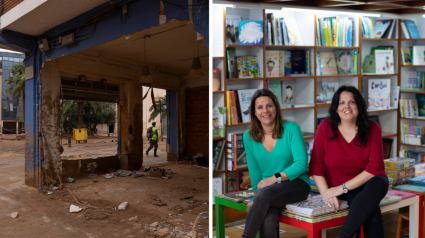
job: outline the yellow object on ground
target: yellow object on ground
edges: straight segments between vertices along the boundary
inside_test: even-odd
[[[87,143],[88,134],[87,133],[87,129],[83,129],[85,128],[81,129],[74,129],[73,132],[73,139],[76,140],[77,143],[80,143],[82,141],[86,143]]]

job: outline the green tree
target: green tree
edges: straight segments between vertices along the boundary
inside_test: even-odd
[[[10,85],[6,88],[5,92],[6,94],[11,93],[11,95],[15,98],[17,98],[19,104],[19,99],[22,94],[23,100],[23,116],[25,121],[25,64],[22,62],[18,62],[18,63],[11,67],[10,70],[12,76],[10,76],[4,80],[4,83]]]

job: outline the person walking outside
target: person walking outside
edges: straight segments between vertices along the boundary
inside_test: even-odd
[[[157,155],[158,143],[158,132],[156,127],[156,122],[153,122],[152,125],[152,127],[148,128],[147,133],[148,138],[150,145],[146,152],[146,154],[147,156],[149,152],[153,147],[154,149],[154,157],[160,157]]]

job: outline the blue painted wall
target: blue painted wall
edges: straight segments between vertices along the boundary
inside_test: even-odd
[[[168,121],[167,128],[168,133],[167,138],[167,142],[170,146],[170,152],[175,154],[178,155],[178,118],[177,97],[177,92],[172,90],[166,90],[167,112],[167,117]]]

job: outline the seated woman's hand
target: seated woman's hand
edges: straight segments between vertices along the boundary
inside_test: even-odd
[[[248,202],[247,206],[247,210],[246,208],[247,212],[248,213],[253,204],[253,201],[249,201],[251,202]]]
[[[337,186],[339,187],[334,187],[330,188],[325,192],[324,197],[327,198],[335,197],[339,196],[343,194],[343,191],[341,186]]]
[[[339,208],[339,204],[340,202],[337,197],[332,197],[328,198],[322,197],[323,200],[336,212],[337,212]]]
[[[259,182],[257,186],[257,189],[258,191],[263,188],[271,185],[275,184],[277,181],[276,177],[273,176],[267,179],[264,179]]]

